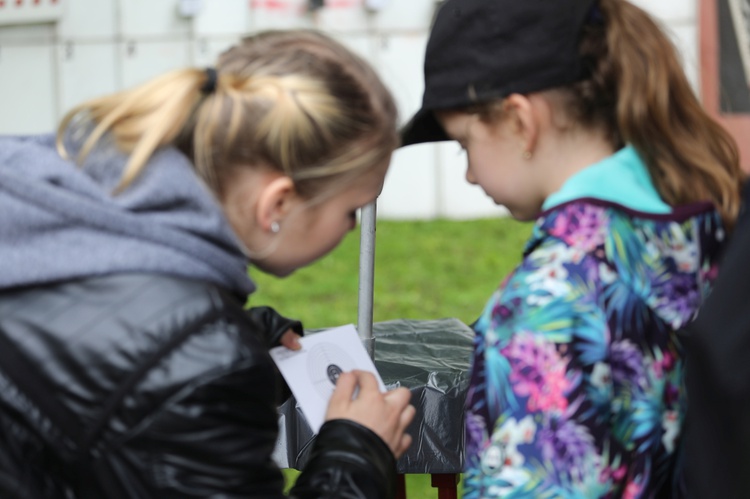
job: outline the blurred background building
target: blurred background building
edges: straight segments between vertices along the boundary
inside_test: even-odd
[[[52,130],[64,111],[85,99],[128,87],[164,71],[185,66],[210,67],[218,54],[245,34],[268,28],[316,28],[327,32],[364,57],[376,67],[397,98],[403,120],[418,108],[421,99],[423,58],[429,27],[439,0],[0,0],[0,133],[32,133]],[[750,101],[719,97],[725,72],[737,81],[733,95],[747,95],[746,63],[750,71],[750,48],[747,26],[749,0],[635,0],[660,20],[673,38],[683,57],[685,72],[710,111],[723,118],[739,137],[748,137],[745,112],[750,111]],[[397,153],[378,207],[378,217],[394,219],[470,218],[497,216],[504,214],[477,188],[464,182],[465,159],[454,143],[415,146]],[[733,55],[725,61],[718,57],[719,51]]]

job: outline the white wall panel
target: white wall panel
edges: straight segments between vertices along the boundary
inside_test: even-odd
[[[40,23],[47,23],[57,21],[63,13],[65,5],[57,0],[2,0],[0,3],[0,25]]]
[[[117,57],[117,47],[115,43],[94,43],[90,44],[67,42],[58,45],[57,53],[60,78],[59,98],[61,114],[85,100],[118,90],[116,61]]]
[[[119,42],[119,48],[122,65],[121,71],[122,77],[122,87],[126,88],[143,82],[166,71],[190,66],[189,46],[184,42],[179,41],[155,42],[129,42]]]
[[[196,67],[205,67],[214,66],[220,54],[240,41],[240,36],[230,36],[226,37],[219,37],[203,38],[196,40],[193,44],[193,62]]]
[[[187,36],[191,29],[192,19],[180,16],[178,12],[178,0],[119,0],[120,30],[121,35],[126,38]]]
[[[248,0],[209,0],[203,2],[201,11],[195,19],[195,32],[198,36],[217,35],[240,35],[246,33],[250,26],[250,9]]]
[[[423,75],[423,68],[424,52],[427,41],[427,34],[397,34],[391,35],[383,34],[379,35],[377,40],[378,58],[378,69],[384,80],[394,94],[398,104],[402,123],[409,119],[411,115],[419,109],[424,88]]]
[[[308,0],[250,0],[251,11],[250,18],[250,31],[256,31],[270,29],[310,28],[314,26],[313,24],[312,15],[307,12]]]
[[[456,142],[442,142],[436,145],[438,160],[437,158],[439,212],[439,216],[448,218],[465,219],[498,216],[507,214],[507,210],[496,205],[484,192],[480,187],[468,183],[465,178],[467,166],[466,154],[462,151]]]
[[[668,23],[675,21],[683,22],[687,20],[695,20],[697,12],[697,0],[661,0],[657,1],[649,0],[632,0],[630,1],[659,19]]]
[[[0,45],[0,116],[0,133],[39,133],[53,130],[56,122],[56,112],[54,62],[54,46],[50,44],[30,46],[18,46]]]
[[[42,23],[40,24],[16,25],[0,26],[0,43],[8,42],[9,43],[30,45],[54,42],[55,34],[55,25],[51,23]]]
[[[111,39],[117,34],[116,5],[115,1],[91,0],[67,0],[64,13],[58,25],[58,35],[63,38],[75,40],[106,37]]]
[[[435,148],[432,144],[424,144],[397,150],[393,158],[382,193],[378,200],[378,217],[388,219],[428,219],[436,217],[438,210],[437,190],[435,183],[435,167],[436,163]]]
[[[368,12],[364,7],[364,0],[327,0],[324,7],[315,12],[314,16],[316,27],[323,30],[333,32],[360,32],[365,31],[373,27],[377,14]]]
[[[0,26],[0,132],[38,132],[52,129],[63,111],[88,98],[136,84],[168,70],[188,66],[212,66],[220,53],[248,33],[265,29],[316,28],[324,30],[374,65],[396,98],[402,123],[420,106],[423,88],[423,57],[436,0],[382,0],[380,11],[367,12],[364,0],[325,0],[325,6],[314,13],[307,12],[309,0],[198,0],[194,16],[183,16],[178,10],[181,0],[65,0],[60,22]],[[465,160],[454,144],[413,146],[397,152],[377,209],[381,218],[430,218],[437,217],[468,218],[496,215],[504,211],[483,194],[481,189],[465,182]],[[668,29],[682,55],[687,76],[697,90],[699,81],[697,0],[634,0]]]
[[[375,27],[382,30],[399,30],[422,31],[426,33],[429,29],[431,21],[435,11],[436,0],[389,0],[383,9],[373,15]]]
[[[697,26],[692,23],[674,24],[669,28],[668,32],[673,40],[680,54],[686,74],[694,90],[699,96],[700,88],[700,70],[699,47],[699,36]]]

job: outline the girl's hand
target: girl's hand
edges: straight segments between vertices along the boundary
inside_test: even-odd
[[[336,419],[348,419],[356,422],[368,428],[378,435],[389,447],[397,459],[407,450],[412,440],[411,436],[404,433],[416,413],[414,406],[408,404],[412,393],[406,388],[401,387],[386,393],[381,393],[375,376],[371,373],[363,371],[354,371],[340,374],[335,389],[328,406],[325,421]],[[359,392],[356,399],[352,399],[358,386]]]
[[[285,347],[291,350],[295,351],[301,349],[301,344],[299,343],[300,335],[295,332],[291,329],[288,329],[282,336],[280,340],[280,344]]]

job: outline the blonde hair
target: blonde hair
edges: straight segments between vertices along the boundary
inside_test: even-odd
[[[398,143],[396,130],[397,112],[392,96],[370,66],[339,43],[318,32],[301,30],[263,32],[247,38],[221,55],[216,66],[216,87],[211,93],[201,91],[210,76],[207,71],[191,68],[171,72],[132,89],[86,102],[73,109],[64,117],[58,130],[58,149],[66,155],[63,143],[65,135],[79,120],[93,126],[76,157],[81,164],[104,136],[111,136],[118,149],[130,156],[116,192],[126,189],[146,167],[150,158],[160,147],[175,145],[192,160],[198,173],[220,197],[233,168],[246,167],[270,168],[289,176],[300,194],[311,198],[326,190],[343,188],[366,172],[386,163]]]
[[[699,201],[710,201],[715,205],[728,229],[733,228],[741,205],[741,187],[744,177],[740,168],[738,148],[730,135],[705,112],[687,80],[674,45],[653,19],[644,11],[625,0],[597,0],[595,7],[601,10],[601,22],[591,20],[583,29],[580,52],[590,71],[588,77],[573,85],[543,92],[561,107],[565,114],[580,126],[603,131],[617,150],[626,144],[632,145],[644,159],[656,187],[665,202],[673,206]],[[478,110],[485,119],[497,119],[498,103],[489,103]]]

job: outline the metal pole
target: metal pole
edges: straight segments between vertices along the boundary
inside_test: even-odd
[[[362,208],[360,225],[361,229],[359,265],[358,327],[358,333],[370,357],[374,359],[375,341],[372,334],[374,290],[374,269],[376,221],[376,202],[372,202]]]

